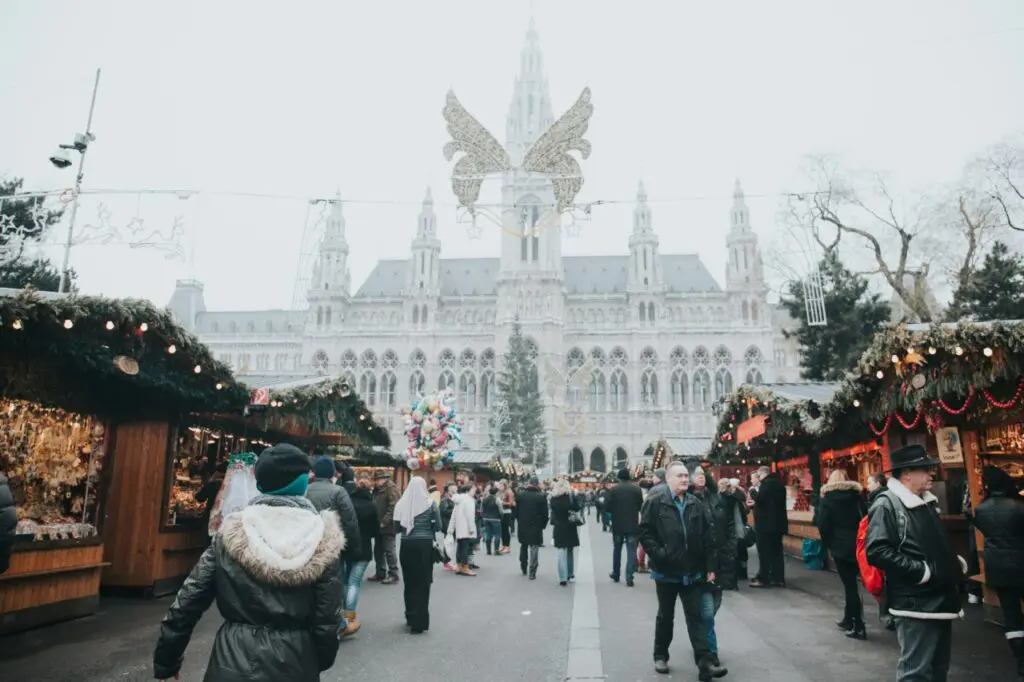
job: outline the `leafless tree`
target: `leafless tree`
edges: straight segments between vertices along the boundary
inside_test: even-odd
[[[999,219],[1004,226],[1019,232],[1024,232],[1024,134],[1003,141],[991,147],[977,162],[978,170],[983,173],[987,182],[985,186],[991,199],[998,208]]]
[[[858,249],[844,254],[852,269],[864,275],[880,277],[903,303],[911,319],[930,322],[940,312],[929,285],[934,278],[944,278],[954,288],[966,281],[987,250],[992,233],[999,223],[1000,207],[988,190],[980,184],[977,173],[969,173],[956,185],[936,190],[929,195],[896,193],[882,174],[847,171],[835,157],[809,157],[804,167],[807,190],[789,196],[780,220],[784,242],[791,244],[812,244],[819,257],[841,247]]]

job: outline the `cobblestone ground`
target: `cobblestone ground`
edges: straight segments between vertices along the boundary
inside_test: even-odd
[[[421,636],[406,635],[400,586],[366,585],[359,613],[364,627],[356,637],[343,642],[335,666],[321,676],[325,682],[379,682],[388,680],[509,682],[607,679],[612,682],[697,678],[680,617],[672,650],[673,671],[667,676],[656,675],[652,669],[651,642],[656,604],[653,582],[640,574],[633,589],[610,581],[611,537],[592,522],[586,527],[577,562],[577,583],[563,589],[557,582],[555,548],[542,549],[539,578],[532,582],[521,576],[515,555],[477,558],[482,567],[475,579],[438,572],[434,580],[431,632]],[[895,637],[869,619],[869,640],[862,642],[848,640],[833,626],[842,609],[839,579],[832,573],[808,571],[796,562],[789,562],[786,590],[755,591],[744,588],[726,595],[717,626],[722,661],[731,671],[726,679],[791,682],[875,682],[893,678],[897,648]],[[151,655],[158,625],[170,598],[152,601],[106,600],[102,612],[93,617],[0,639],[0,678],[5,682],[120,682],[152,679]],[[999,629],[980,621],[979,607],[967,607],[968,619],[955,625],[952,680],[1011,680],[1011,660]],[[200,681],[220,618],[214,609],[202,619],[187,653],[182,680]]]

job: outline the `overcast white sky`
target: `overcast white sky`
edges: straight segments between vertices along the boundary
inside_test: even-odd
[[[84,188],[189,188],[205,192],[185,201],[173,197],[124,195],[104,198],[116,225],[139,215],[151,226],[167,230],[175,213],[184,215],[192,262],[168,261],[152,251],[82,244],[71,255],[85,292],[167,301],[177,277],[203,280],[209,308],[290,307],[307,205],[305,200],[226,197],[222,191],[313,197],[344,193],[354,286],[359,286],[377,259],[406,256],[426,185],[434,187],[444,256],[497,256],[496,231],[475,242],[457,222],[442,149],[447,137],[440,111],[449,87],[481,122],[503,141],[505,118],[531,5],[527,0],[200,2],[155,3],[57,0],[1,0],[0,16],[0,176],[21,176],[35,189],[71,186],[74,170],[56,171],[47,160],[54,147],[84,128],[95,67],[103,68]],[[580,238],[567,240],[566,254],[626,252],[636,181],[645,178],[663,253],[697,251],[717,278],[724,279],[725,241],[733,180],[741,177],[762,243],[771,240],[780,192],[797,189],[796,170],[805,153],[847,154],[855,164],[895,172],[907,185],[949,181],[972,154],[1024,126],[1024,3],[1019,0],[784,0],[740,2],[539,0],[533,4],[557,116],[590,85],[596,109],[588,136],[594,147],[580,200],[623,200],[622,204],[599,207]],[[79,224],[96,223],[97,199],[83,200]]]

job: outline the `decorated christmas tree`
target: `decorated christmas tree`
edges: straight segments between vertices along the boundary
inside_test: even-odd
[[[514,325],[507,350],[503,355],[502,367],[497,380],[499,404],[504,405],[503,416],[499,423],[492,423],[492,444],[499,454],[520,459],[524,462],[539,467],[545,466],[547,458],[547,445],[544,431],[543,414],[544,409],[539,390],[537,363],[534,348],[523,335],[521,326],[517,320]]]

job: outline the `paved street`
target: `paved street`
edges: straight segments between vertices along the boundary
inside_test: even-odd
[[[672,675],[660,677],[652,671],[650,651],[656,602],[653,585],[647,576],[638,576],[635,589],[609,581],[611,537],[592,522],[584,534],[575,587],[562,588],[557,585],[554,548],[543,549],[539,579],[531,583],[520,575],[516,556],[480,557],[480,576],[466,579],[438,571],[434,585],[431,632],[419,637],[406,634],[402,616],[401,588],[367,584],[360,611],[365,626],[353,640],[343,642],[335,667],[323,676],[324,681],[379,682],[389,680],[502,682],[527,679],[545,682],[602,678],[615,682],[697,679],[679,615],[672,650]],[[847,682],[873,682],[894,678],[895,636],[880,629],[869,617],[869,642],[855,642],[842,637],[833,624],[842,609],[838,580],[834,574],[808,571],[796,562],[789,562],[788,590],[728,592],[717,624],[722,659],[732,680],[807,682],[835,679]],[[151,680],[151,656],[157,625],[170,599],[153,601],[108,600],[98,616],[0,640],[0,677],[6,682]],[[999,630],[977,622],[978,607],[971,607],[969,620],[957,624],[952,679],[1005,679],[1011,663]],[[182,680],[200,681],[219,618],[214,610],[201,621],[187,654]]]

